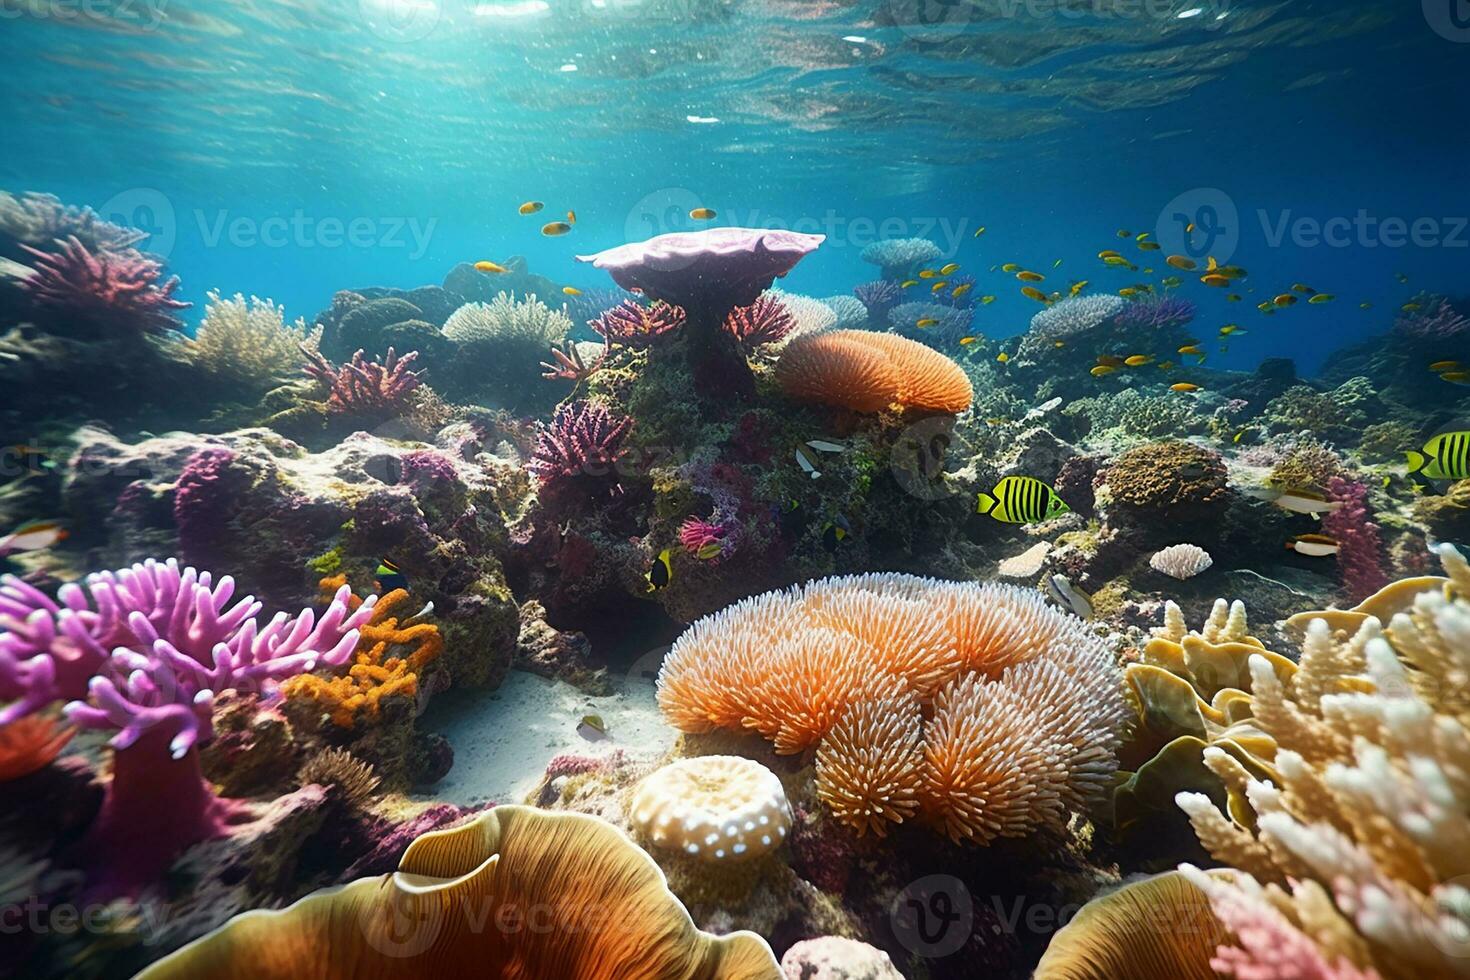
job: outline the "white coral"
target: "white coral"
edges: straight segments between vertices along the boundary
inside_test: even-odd
[[[1212,566],[1213,560],[1207,551],[1193,544],[1178,544],[1162,549],[1153,555],[1149,563],[1153,570],[1180,580],[1187,580],[1203,572]]]
[[[706,756],[682,760],[661,768],[643,780],[634,793],[630,809],[633,826],[657,847],[678,851],[712,862],[749,860],[774,850],[785,840],[792,822],[792,811],[779,778],[762,764],[738,756]]]

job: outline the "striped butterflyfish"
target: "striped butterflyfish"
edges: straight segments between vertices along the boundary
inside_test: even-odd
[[[1023,524],[1049,520],[1069,512],[1070,508],[1046,483],[1032,477],[1012,475],[1001,479],[990,493],[980,492],[977,496],[977,513],[986,514],[1001,522]]]

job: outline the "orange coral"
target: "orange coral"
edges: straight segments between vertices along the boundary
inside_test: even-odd
[[[55,759],[74,736],[75,728],[58,726],[56,719],[43,715],[28,715],[0,728],[0,782],[7,782],[31,774],[47,766]]]
[[[796,753],[817,745],[817,793],[838,819],[862,833],[884,833],[887,825],[917,813],[955,840],[987,841],[1065,825],[1068,813],[1091,807],[1107,790],[1127,712],[1118,664],[1081,622],[1046,605],[1039,594],[997,584],[948,583],[892,573],[820,580],[805,587],[753,597],[693,625],[672,648],[660,672],[658,699],[667,720],[685,732],[750,728],[773,740],[779,753]]]
[[[406,591],[399,588],[383,596],[375,606],[371,620],[362,627],[354,662],[346,675],[326,678],[311,674],[298,676],[285,683],[282,689],[287,697],[315,700],[327,709],[334,724],[344,728],[354,728],[360,712],[373,719],[379,715],[382,699],[393,696],[416,697],[418,692],[418,672],[441,654],[443,640],[436,625],[424,623],[403,627],[392,611],[409,597]],[[320,583],[323,596],[333,595],[346,581],[346,575],[324,578]],[[391,649],[411,647],[407,656],[387,656]],[[354,595],[349,601],[350,608],[356,609],[363,601]]]
[[[957,413],[968,409],[973,400],[973,388],[961,368],[952,359],[919,343],[896,335],[862,330],[839,330],[799,337],[788,345],[777,364],[776,377],[784,392],[792,398],[865,412],[877,412],[894,405],[915,410]]]

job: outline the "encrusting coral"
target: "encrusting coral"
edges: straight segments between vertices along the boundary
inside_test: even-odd
[[[443,641],[437,625],[423,622],[402,626],[394,610],[410,598],[406,590],[398,589],[383,595],[372,609],[370,617],[358,626],[359,640],[353,661],[345,675],[325,677],[305,673],[282,684],[282,693],[289,699],[317,702],[337,727],[352,729],[360,719],[378,719],[384,699],[392,697],[417,698],[419,673],[442,653]],[[320,586],[324,597],[336,595],[347,586],[346,575],[324,578]],[[349,592],[346,600],[350,609],[357,610],[363,601]]]
[[[216,291],[209,293],[204,318],[195,335],[185,346],[193,360],[207,368],[214,376],[257,392],[286,381],[298,368],[302,347],[314,352],[319,344],[322,327],[309,328],[301,318],[291,325],[286,324],[282,308],[271,301],[252,296],[248,301],[240,293],[227,300]]]
[[[167,980],[207,976],[221,980],[291,980],[303,976],[390,978],[470,976],[522,980],[602,980],[613,977],[701,978],[705,980],[781,980],[781,972],[767,943],[753,932],[737,931],[719,937],[698,930],[653,861],[612,825],[587,815],[502,804],[460,827],[423,834],[406,849],[396,874],[362,880],[314,894],[281,911],[251,911],[145,969],[138,980]]]
[[[634,827],[654,845],[714,862],[750,860],[771,852],[783,843],[792,825],[792,811],[779,778],[759,762],[735,756],[701,756],[670,763],[644,779],[634,792],[629,810]]]
[[[1109,785],[1125,716],[1119,673],[1107,651],[1074,619],[1046,606],[1038,594],[998,584],[951,583],[893,574],[820,580],[800,588],[753,597],[693,624],[676,642],[659,673],[658,700],[667,721],[684,732],[755,729],[788,755],[817,746],[817,792],[838,819],[861,833],[884,834],[890,826],[917,814],[954,840],[980,842],[1064,826],[1069,812],[1087,809]]]
[[[955,414],[968,409],[973,399],[973,387],[961,368],[950,358],[916,342],[895,335],[863,331],[832,331],[799,337],[788,344],[776,366],[776,378],[783,391],[792,398],[862,412],[878,412],[893,406],[914,410]]]

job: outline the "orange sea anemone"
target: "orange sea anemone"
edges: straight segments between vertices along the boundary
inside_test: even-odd
[[[776,378],[786,394],[795,399],[865,412],[878,412],[890,407],[955,414],[968,409],[973,400],[973,388],[958,363],[922,344],[896,335],[862,330],[837,330],[800,337],[788,344],[776,366]]]

